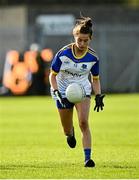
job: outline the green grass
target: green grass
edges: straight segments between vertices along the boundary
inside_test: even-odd
[[[64,137],[57,111],[54,103],[51,98],[45,97],[10,97],[0,98],[0,178],[11,179],[23,179],[30,178],[34,179],[61,178],[73,178],[85,179],[92,178],[105,178],[128,179],[139,178],[139,94],[131,94],[129,95],[107,95],[105,99],[105,111],[98,113],[93,111],[94,100],[92,99],[90,118],[90,125],[93,138],[93,158],[96,162],[96,166],[94,169],[84,168],[83,165],[84,158],[81,141],[81,134],[78,125],[77,116],[75,112],[74,117],[74,123],[77,140],[77,146],[75,149],[71,149],[67,146],[65,137]]]

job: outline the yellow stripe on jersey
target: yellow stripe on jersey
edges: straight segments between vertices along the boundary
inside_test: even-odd
[[[97,76],[93,76],[94,81],[95,80],[99,79],[99,75]]]
[[[94,56],[98,59],[98,57],[96,53],[96,52],[88,48],[88,53],[92,54]]]
[[[71,48],[73,43],[71,43],[61,48],[57,53],[58,53],[68,48]]]
[[[81,59],[82,58],[86,55],[88,51],[88,46],[87,48],[83,55],[79,56],[76,56],[74,52],[74,47],[73,47],[75,43],[73,43],[72,46],[72,52],[73,56],[77,59]]]
[[[51,69],[50,72],[51,70],[52,74],[57,75],[58,73]]]

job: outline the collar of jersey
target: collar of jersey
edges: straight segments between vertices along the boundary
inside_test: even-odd
[[[76,56],[73,49],[74,44],[73,42],[72,46],[71,50],[72,48],[72,52],[73,56],[77,59],[80,59],[84,57],[87,53],[88,51],[88,46],[87,48],[83,55],[81,56]]]

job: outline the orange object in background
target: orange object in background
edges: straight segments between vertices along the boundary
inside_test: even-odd
[[[42,80],[44,78],[44,83],[47,84],[49,83],[48,79],[49,75],[49,71],[47,63],[49,63],[53,58],[53,53],[52,49],[44,49],[40,52],[31,50],[24,53],[23,59],[18,59],[22,57],[18,51],[14,50],[7,52],[5,64],[4,74],[3,78],[3,82],[4,86],[10,90],[11,90],[12,93],[16,95],[21,95],[26,93],[28,89],[34,82],[31,82],[34,80],[34,76],[38,81],[41,82],[41,80],[39,80],[40,75],[39,73],[44,71],[44,77],[43,77],[41,73],[42,78],[41,76]],[[39,68],[42,68],[42,71],[39,72]],[[34,86],[35,88],[38,86]]]
[[[18,62],[15,66],[14,64],[13,70],[12,70],[14,75],[18,77],[20,79],[28,78],[27,77],[28,73],[29,73],[27,65],[26,66],[25,62]]]
[[[35,73],[37,72],[39,68],[37,62],[37,58],[36,60],[37,56],[37,52],[33,51],[27,51],[26,53],[25,51],[24,57],[24,61],[28,67],[28,70],[29,68],[30,72]]]
[[[10,89],[11,86],[13,81],[13,76],[12,71],[8,71],[4,74],[3,83],[5,87]]]
[[[12,50],[8,52],[6,56],[6,60],[8,61],[10,65],[13,65],[17,63],[19,59],[19,52],[15,50]]]
[[[41,56],[44,61],[49,62],[53,59],[53,53],[52,49],[43,49],[41,52]]]
[[[13,81],[13,78],[12,69],[14,66],[14,65],[18,63],[19,59],[19,52],[15,50],[11,50],[7,52],[6,57],[4,69],[3,82],[3,83],[5,87],[10,89],[11,85]]]
[[[14,66],[11,72],[12,73],[7,74],[6,80],[7,78],[7,83],[9,84],[9,88],[13,93],[18,95],[23,94],[26,92],[30,85],[30,82],[28,78],[29,72],[27,67],[25,63],[23,62],[19,62],[15,65]]]
[[[15,76],[12,82],[12,84],[10,88],[12,92],[16,95],[21,95],[25,93],[29,87],[30,85],[28,81],[29,80],[23,79],[17,79]]]

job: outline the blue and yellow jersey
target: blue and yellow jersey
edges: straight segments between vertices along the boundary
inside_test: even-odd
[[[88,79],[89,74],[91,73],[92,74],[94,79],[99,78],[99,60],[94,50],[89,47],[88,47],[86,51],[82,56],[78,57],[74,54],[73,46],[74,44],[72,43],[62,48],[55,56],[52,62],[51,67],[51,71],[56,75],[58,87],[60,92],[65,96],[65,91],[67,87],[70,83],[76,82],[80,83],[85,87],[87,96],[88,95],[90,95],[91,91],[91,85]]]

